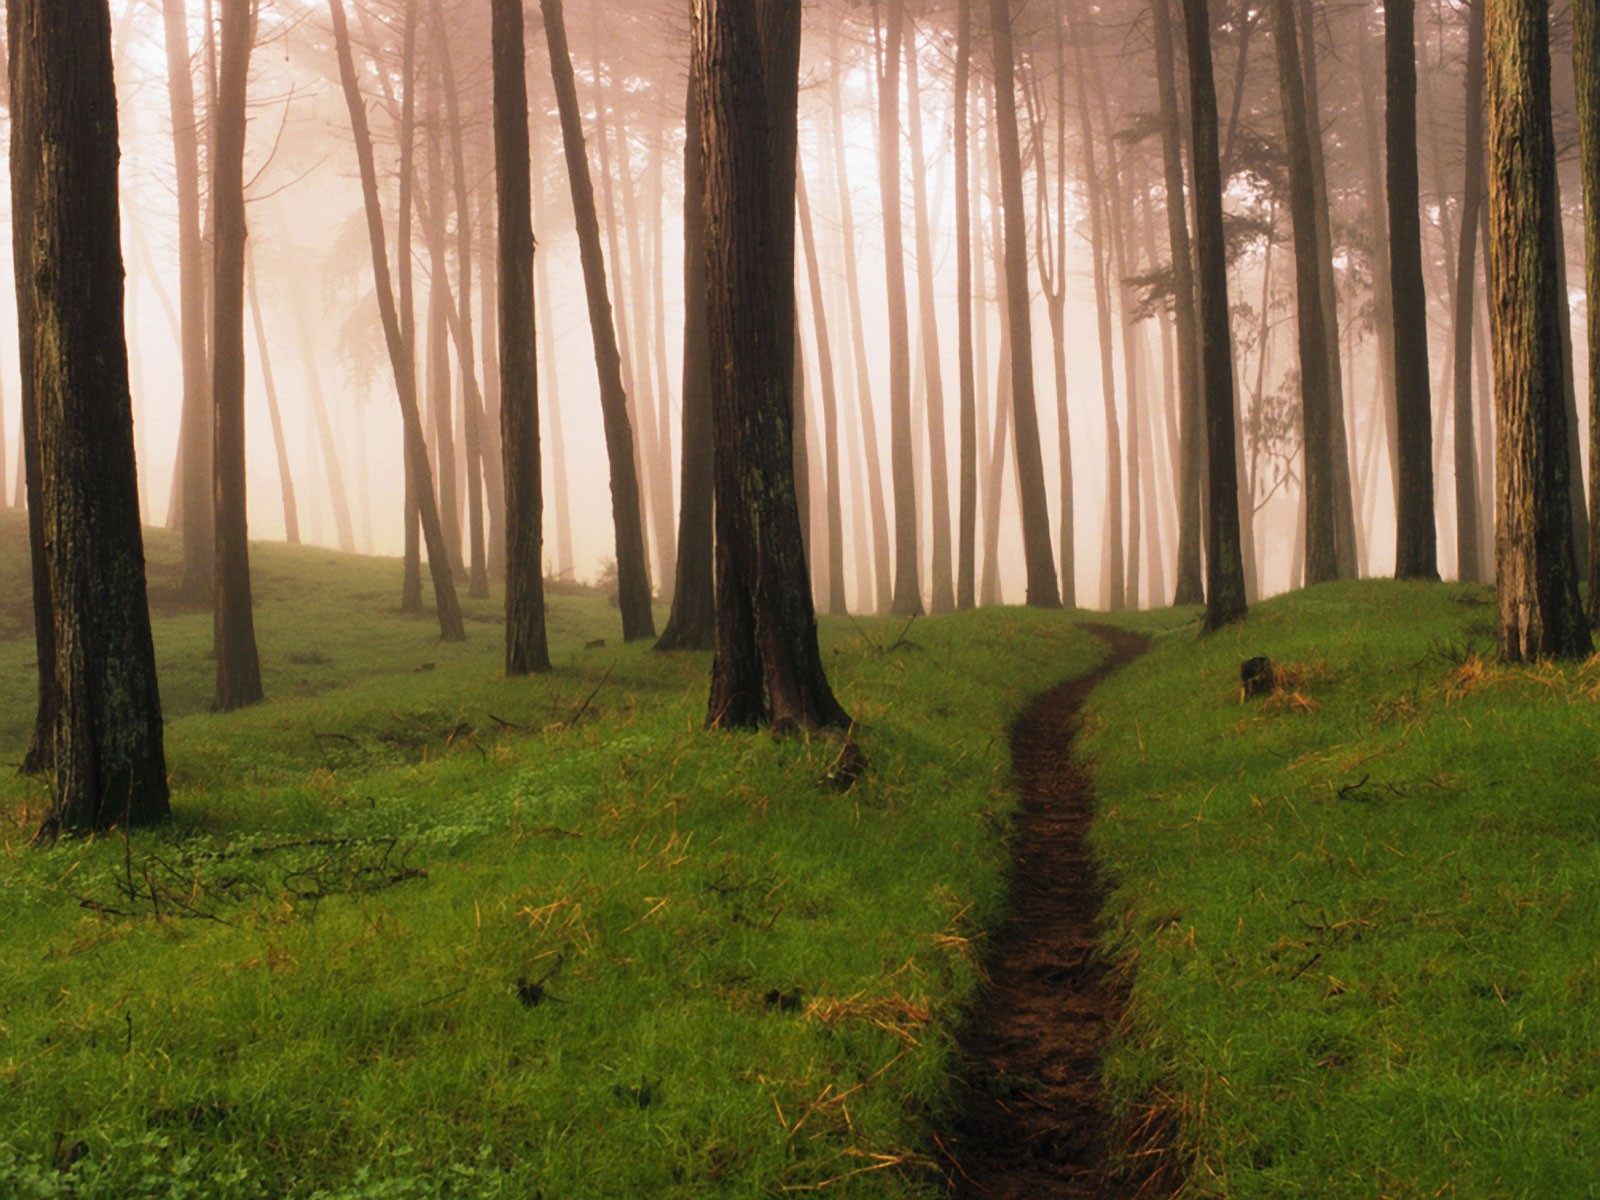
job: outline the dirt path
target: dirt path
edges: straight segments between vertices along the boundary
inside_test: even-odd
[[[1020,717],[1011,738],[1015,777],[1021,794],[1011,915],[995,936],[987,965],[991,982],[986,1006],[966,1034],[967,1094],[955,1127],[942,1141],[950,1156],[949,1182],[955,1195],[1039,1200],[1159,1195],[1152,1182],[1109,1175],[1109,1143],[1114,1134],[1101,1104],[1099,1074],[1100,1048],[1122,1013],[1125,997],[1114,987],[1096,953],[1096,923],[1104,891],[1085,840],[1096,803],[1088,779],[1075,760],[1073,742],[1080,707],[1098,682],[1145,650],[1145,639],[1122,630],[1091,626],[1113,653],[1091,676],[1057,687],[1034,700]]]

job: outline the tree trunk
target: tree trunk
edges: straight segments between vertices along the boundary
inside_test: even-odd
[[[534,311],[534,238],[531,223],[531,182],[522,0],[493,0],[492,29],[494,138],[498,206],[499,316],[502,351],[500,369],[507,540],[506,621],[506,673],[513,676],[549,670],[542,570],[542,501]]]
[[[1416,69],[1413,0],[1385,0],[1387,194],[1390,234],[1391,289],[1395,322],[1395,369],[1400,461],[1397,524],[1396,578],[1438,579],[1430,418],[1431,414],[1426,293],[1422,270],[1416,136]]]
[[[59,703],[53,714],[54,787],[39,837],[159,822],[169,811],[159,698],[145,587],[124,322],[124,296],[118,208],[118,131],[109,16],[104,0],[12,0],[8,7],[9,78],[12,85],[12,204],[26,405],[32,406],[39,470],[37,497],[44,531],[42,569],[48,577],[54,637],[50,667]]]
[[[1055,608],[1061,605],[1052,551],[1041,449],[1036,416],[1027,257],[1028,251],[1020,147],[1015,104],[1015,68],[1010,0],[991,0],[991,25],[994,42],[996,102],[1007,281],[1007,299],[1011,328],[1011,405],[1014,423],[1027,585],[1026,599],[1029,606]]]
[[[587,297],[609,461],[620,607],[625,641],[655,636],[648,575],[633,434],[621,372],[621,360],[606,279],[597,213],[560,0],[540,0],[559,110]]]
[[[1560,321],[1563,310],[1556,260],[1556,166],[1551,114],[1548,6],[1540,0],[1487,0],[1486,51],[1489,140],[1490,280],[1497,432],[1497,634],[1502,661],[1525,661],[1547,657],[1584,658],[1592,644],[1580,604],[1571,538],[1572,522]]]
[[[1467,16],[1469,24],[1465,93],[1465,140],[1464,181],[1454,310],[1452,319],[1455,494],[1458,578],[1464,581],[1486,581],[1480,551],[1482,540],[1479,518],[1477,452],[1474,444],[1472,368],[1474,319],[1476,303],[1477,248],[1485,187],[1483,110],[1484,92],[1484,0],[1474,0]]]
[[[1209,470],[1206,628],[1212,631],[1245,616],[1246,602],[1237,505],[1233,382],[1228,314],[1226,262],[1221,205],[1222,182],[1217,146],[1217,128],[1207,0],[1183,0],[1189,69],[1195,204],[1196,208],[1197,296],[1200,319]]]
[[[1573,0],[1574,70],[1577,88],[1586,254],[1585,292],[1589,298],[1587,332],[1590,432],[1590,497],[1588,613],[1591,623],[1600,622],[1600,0]]]
[[[680,503],[676,583],[669,620],[655,648],[661,650],[707,650],[715,647],[716,625],[714,566],[711,387],[712,383],[706,290],[704,179],[700,106],[694,71],[690,72],[687,95],[684,177],[684,274],[685,320],[683,339]]]
[[[355,553],[356,547],[353,520],[337,447],[317,366],[318,358],[311,344],[307,311],[305,305],[295,305],[294,309],[298,347],[314,418],[318,432],[340,550],[347,553]]]
[[[361,179],[377,297],[403,421],[407,459],[412,468],[422,534],[426,542],[441,638],[446,641],[465,640],[465,630],[444,541],[419,418],[414,362],[404,336],[392,288],[370,133],[351,52],[343,0],[329,0],[342,84],[354,134]],[[401,213],[402,227],[406,224],[404,205]]]
[[[1372,300],[1378,345],[1378,378],[1392,495],[1398,510],[1399,464],[1397,407],[1393,367],[1395,352],[1393,344],[1394,319],[1390,280],[1389,247],[1390,242],[1386,206],[1377,199],[1386,192],[1380,149],[1383,140],[1376,112],[1375,98],[1382,93],[1369,62],[1370,49],[1378,40],[1370,35],[1363,14],[1358,29],[1357,64],[1363,130],[1365,186],[1370,214],[1372,257]]]
[[[767,0],[758,16],[755,0],[694,0],[694,71],[697,75],[704,148],[706,266],[712,360],[725,366],[712,377],[718,568],[717,650],[708,705],[709,725],[744,725],[768,718],[775,729],[848,727],[849,721],[826,681],[818,648],[793,478],[793,196],[779,185],[793,179],[800,8],[787,0]]]
[[[284,427],[259,298],[253,256],[246,247],[246,283],[256,345],[276,452],[285,525],[285,537],[288,544],[297,545],[301,542],[297,504]]]
[[[211,195],[214,229],[213,319],[214,487],[216,598],[215,610],[216,710],[230,711],[256,703],[263,695],[253,621],[246,506],[244,308],[245,212],[243,182],[247,75],[254,35],[249,0],[222,0],[222,40],[212,168]]]
[[[1294,15],[1290,0],[1273,0],[1274,28],[1289,167],[1291,216],[1296,260],[1296,305],[1302,389],[1302,424],[1305,467],[1306,529],[1306,583],[1315,584],[1338,578],[1328,366],[1327,330],[1322,307],[1318,240],[1316,235],[1314,187],[1309,146],[1310,134]]]
[[[975,606],[977,485],[976,389],[974,365],[972,220],[970,197],[971,152],[970,145],[971,0],[959,0],[954,91],[955,216],[957,245],[958,364],[959,380],[959,478],[956,607],[967,611]]]

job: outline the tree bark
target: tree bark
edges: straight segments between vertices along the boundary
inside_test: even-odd
[[[1197,295],[1200,317],[1209,471],[1206,628],[1213,631],[1244,616],[1247,610],[1240,538],[1236,480],[1233,380],[1228,312],[1226,262],[1221,203],[1222,182],[1217,146],[1217,125],[1207,0],[1183,0],[1191,95],[1190,106],[1196,215]]]
[[[550,670],[546,636],[542,564],[542,497],[534,307],[534,252],[523,8],[520,0],[492,0],[492,39],[494,135],[498,209],[500,361],[502,439],[506,490],[506,673],[515,676]]]
[[[1600,621],[1600,0],[1573,0],[1574,69],[1577,91],[1585,236],[1585,286],[1589,304],[1587,327],[1590,433],[1590,495],[1588,616],[1592,624]]]
[[[159,822],[169,814],[160,707],[146,597],[124,323],[124,295],[118,208],[118,130],[109,15],[105,0],[12,0],[8,7],[9,78],[13,88],[11,174],[25,404],[32,403],[39,472],[37,498],[43,529],[42,571],[48,576],[53,643],[49,667],[59,702],[52,715],[53,793],[39,837]]]
[[[1472,385],[1474,315],[1476,306],[1477,249],[1485,187],[1484,166],[1484,0],[1474,0],[1466,16],[1469,23],[1465,92],[1464,181],[1454,309],[1452,316],[1455,498],[1457,529],[1457,575],[1463,581],[1484,582],[1486,577],[1480,552],[1482,541],[1476,447],[1474,443]]]
[[[1555,152],[1551,113],[1548,6],[1540,0],[1486,0],[1486,70],[1489,136],[1490,283],[1497,432],[1497,637],[1502,661],[1585,657],[1592,645],[1579,600],[1577,570],[1572,550],[1572,518],[1560,324],[1564,306],[1558,290]]]
[[[1026,600],[1029,606],[1052,608],[1061,606],[1050,536],[1041,447],[1036,416],[1027,257],[1028,250],[1019,137],[1015,104],[1015,63],[1010,0],[990,0],[995,66],[995,81],[1007,282],[1007,306],[1010,312],[1012,401],[1027,583]]]
[[[253,620],[247,525],[245,436],[244,277],[246,230],[243,182],[247,74],[254,36],[249,0],[221,0],[222,38],[212,166],[211,197],[215,235],[212,290],[213,442],[216,596],[214,613],[217,678],[214,708],[230,712],[262,700],[262,687]]]
[[[442,641],[465,640],[464,624],[444,542],[418,411],[415,369],[408,342],[404,338],[392,288],[370,133],[353,61],[342,0],[329,0],[343,89],[352,125],[360,171],[377,297],[403,422],[407,457],[414,480],[422,534],[425,539]],[[402,225],[409,205],[403,205]]]
[[[559,111],[586,290],[610,469],[620,611],[625,641],[655,636],[648,577],[634,439],[621,372],[621,360],[606,279],[598,219],[561,4],[561,0],[540,0]]]
[[[971,0],[959,0],[954,91],[955,216],[957,244],[957,274],[960,453],[958,514],[956,607],[967,611],[975,606],[977,490],[977,424],[974,355],[972,221],[970,195],[971,156],[970,147]],[[1064,551],[1063,571],[1071,570],[1071,556]],[[1074,604],[1072,589],[1066,589],[1065,603]]]

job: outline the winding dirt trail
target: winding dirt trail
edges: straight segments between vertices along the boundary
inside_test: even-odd
[[[986,966],[991,979],[986,1006],[968,1029],[964,1047],[968,1061],[965,1101],[953,1129],[941,1142],[951,1156],[947,1178],[957,1196],[1036,1200],[1147,1197],[1161,1194],[1160,1183],[1111,1173],[1115,1132],[1100,1100],[1099,1064],[1102,1045],[1122,1014],[1125,1000],[1097,955],[1097,918],[1105,892],[1084,838],[1094,816],[1095,796],[1072,748],[1081,706],[1098,683],[1144,651],[1147,641],[1138,635],[1105,626],[1089,627],[1113,652],[1094,673],[1036,697],[1019,719],[1010,738],[1020,802],[1010,916],[994,937]]]

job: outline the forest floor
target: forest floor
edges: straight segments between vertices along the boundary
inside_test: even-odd
[[[1102,1055],[1126,1005],[1126,979],[1113,974],[1100,952],[1100,914],[1107,889],[1086,840],[1098,804],[1075,741],[1084,703],[1102,680],[1146,651],[1147,638],[1118,628],[1096,624],[1090,628],[1113,652],[1093,673],[1051,689],[1028,704],[1011,734],[1013,769],[1021,804],[1014,841],[1010,913],[994,935],[984,963],[989,976],[984,1002],[964,1040],[970,1062],[963,1082],[966,1090],[946,1144],[952,1158],[950,1185],[956,1195],[1006,1200],[1092,1200],[1155,1195],[1156,1181],[1129,1173],[1127,1156],[1115,1152],[1120,1126],[1101,1088]]]

